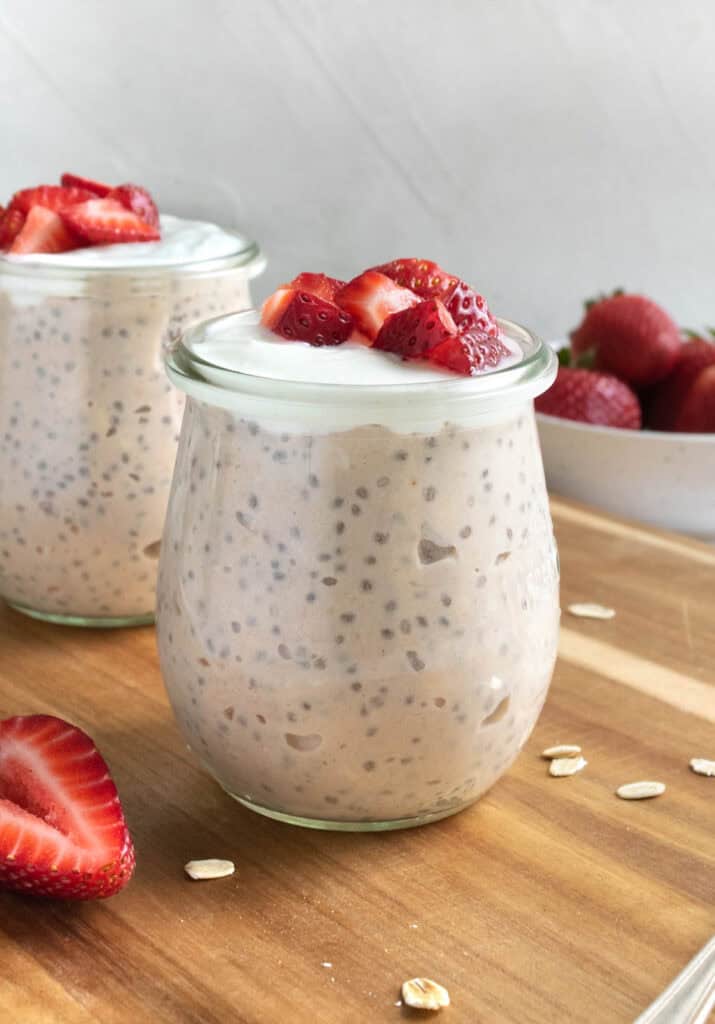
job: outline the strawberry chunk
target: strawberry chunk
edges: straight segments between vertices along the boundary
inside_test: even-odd
[[[498,327],[495,319],[489,310],[485,299],[463,281],[449,274],[433,261],[409,258],[395,260],[373,269],[389,277],[401,286],[409,289],[422,298],[437,298],[441,300],[451,315],[457,327],[476,328],[494,337],[498,336]]]
[[[344,282],[321,273],[302,272],[289,283],[281,287],[307,292],[328,301],[335,302],[337,293],[345,286]]]
[[[377,271],[368,270],[352,280],[337,293],[335,301],[344,311],[353,317],[359,330],[372,341],[376,338],[385,320],[392,314],[416,305],[420,300],[413,292],[398,285],[387,276]]]
[[[0,221],[0,250],[8,250],[22,228],[25,221],[25,215],[20,209],[14,208],[10,205],[4,212]]]
[[[440,300],[436,299],[427,299],[411,307],[391,314],[384,322],[374,342],[374,347],[401,355],[405,359],[422,357],[449,338],[454,337],[457,333],[457,329],[452,318]]]
[[[129,183],[120,185],[110,190],[107,197],[120,203],[147,224],[158,230],[160,222],[158,209],[150,193],[143,187]]]
[[[58,253],[78,248],[82,243],[76,234],[68,227],[59,213],[39,205],[31,207],[20,230],[11,244],[9,252],[16,255],[26,255],[36,253]]]
[[[459,333],[447,339],[429,352],[428,357],[434,364],[444,366],[461,375],[474,376],[496,367],[511,353],[499,339],[477,329],[459,331]]]
[[[69,900],[105,899],[121,890],[132,876],[136,857],[115,787],[105,762],[86,733],[59,719],[45,714],[11,718],[0,722],[0,887],[30,895]]]
[[[55,185],[42,185],[25,189],[14,193],[9,209],[19,209],[26,215],[33,206],[40,206],[56,212],[61,212],[74,205],[93,198],[93,193],[85,188],[75,187],[66,187]]]
[[[69,226],[88,242],[95,244],[104,244],[158,240],[160,236],[159,230],[142,219],[115,199],[107,198],[93,198],[65,210],[64,217]]]
[[[106,197],[110,192],[112,187],[103,183],[71,173],[63,173],[60,180],[62,186],[80,188],[87,191],[100,198]]]
[[[295,341],[305,341],[315,346],[336,345],[343,343],[349,338],[354,327],[353,317],[338,307],[335,303],[324,300],[316,295],[290,288],[277,289],[266,301],[262,309],[262,323],[275,333],[288,340]]]

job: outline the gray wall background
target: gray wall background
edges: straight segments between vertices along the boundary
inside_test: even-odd
[[[235,223],[262,242],[272,262],[257,296],[300,269],[323,269],[347,277],[363,266],[399,255],[428,255],[480,287],[496,310],[549,335],[560,335],[578,319],[582,297],[619,285],[648,292],[665,304],[684,325],[715,322],[715,4],[709,0],[188,0],[0,0],[0,195],[70,170],[116,181],[135,180],[150,186],[165,210]]]

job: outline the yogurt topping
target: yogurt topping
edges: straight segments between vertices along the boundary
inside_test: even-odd
[[[10,260],[50,267],[74,269],[96,268],[107,269],[120,269],[136,267],[151,267],[174,266],[206,260],[218,259],[234,255],[249,247],[250,243],[241,236],[226,230],[211,222],[189,220],[166,214],[160,217],[162,239],[157,241],[108,245],[96,245],[55,254],[39,253],[21,256],[4,256]]]

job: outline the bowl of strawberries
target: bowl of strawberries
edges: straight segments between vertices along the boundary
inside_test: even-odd
[[[664,308],[644,296],[619,291],[587,303],[583,320],[570,334],[569,342],[558,344],[560,368],[553,386],[535,401],[548,487],[554,492],[597,506],[611,513],[682,532],[715,544],[715,331],[683,332]]]

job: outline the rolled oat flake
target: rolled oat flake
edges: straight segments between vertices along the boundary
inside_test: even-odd
[[[703,758],[692,758],[689,763],[691,770],[697,774],[711,777],[715,777],[715,760],[711,760]]]
[[[233,862],[229,860],[215,859],[189,861],[184,868],[187,875],[194,880],[207,880],[228,877],[234,874],[235,870],[235,866]]]
[[[430,1010],[438,1010],[450,1004],[450,998],[447,989],[438,983],[428,978],[420,977],[405,981],[402,986],[402,996],[404,1003],[414,1008]]]
[[[665,791],[666,787],[663,783],[656,781],[646,781],[644,780],[621,785],[616,791],[617,796],[625,800],[637,800],[653,798],[662,795]]]

